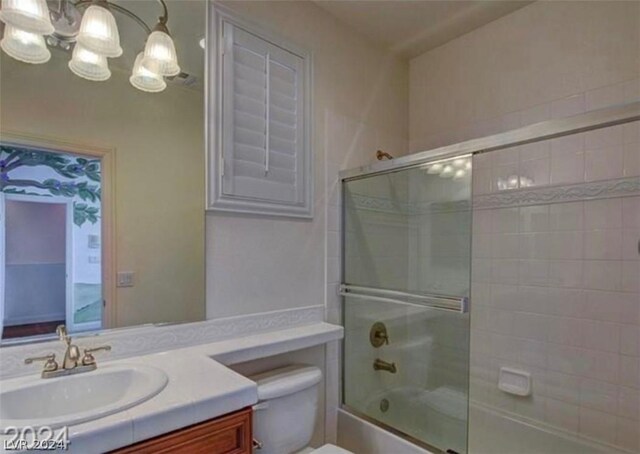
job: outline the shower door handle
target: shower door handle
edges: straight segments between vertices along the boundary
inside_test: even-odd
[[[438,295],[418,294],[399,291],[360,286],[355,286],[347,284],[342,284],[339,289],[339,295],[362,299],[383,302],[405,304],[412,304],[439,310],[461,313],[468,313],[469,309],[469,299],[465,297],[453,297]]]

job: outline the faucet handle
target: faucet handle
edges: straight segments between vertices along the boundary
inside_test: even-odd
[[[102,346],[93,348],[84,348],[84,354],[81,360],[82,365],[87,366],[96,364],[95,356],[94,358],[93,354],[94,352],[103,351],[111,351],[111,346],[109,345]]]
[[[55,360],[55,354],[50,354],[45,356],[37,357],[30,357],[25,359],[24,362],[26,364],[31,364],[36,361],[45,361],[44,368],[43,366],[43,371],[50,372],[57,370],[59,366]]]

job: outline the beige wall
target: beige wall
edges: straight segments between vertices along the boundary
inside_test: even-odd
[[[413,152],[514,128],[521,125],[614,104],[638,96],[640,90],[640,3],[608,1],[536,2],[416,58],[410,62],[410,147]]]
[[[18,62],[1,53],[0,62],[0,125],[3,130],[76,143],[113,148],[115,152],[115,191],[117,270],[135,272],[135,287],[117,289],[118,326],[155,322],[198,320],[204,318],[204,220],[203,93],[172,86],[161,94],[153,95],[143,93],[130,86],[127,73],[112,68],[113,76],[106,82],[89,82],[75,76],[67,68],[68,55],[52,49],[53,59],[45,65],[29,65]]]
[[[372,161],[377,147],[392,149],[398,154],[404,153],[408,129],[408,65],[373,47],[360,35],[350,30],[311,2],[224,2],[244,18],[309,50],[313,55],[313,143],[315,182],[315,215],[312,221],[209,213],[207,219],[207,317],[211,318],[325,304],[325,245],[332,248],[336,241],[326,241],[327,226],[335,224],[338,211],[335,179],[339,168],[351,167]],[[330,253],[327,273],[333,273],[335,256]]]

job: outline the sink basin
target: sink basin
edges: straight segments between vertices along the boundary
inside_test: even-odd
[[[35,427],[48,426],[52,428],[77,424],[109,415],[130,408],[147,400],[159,393],[167,384],[168,378],[162,370],[153,367],[141,365],[108,365],[100,367],[95,371],[50,379],[35,377],[12,379],[0,382],[0,428],[4,430],[8,426],[24,427],[29,426]]]

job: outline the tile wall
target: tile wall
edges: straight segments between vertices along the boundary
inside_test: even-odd
[[[472,276],[471,401],[499,409],[514,417],[562,430],[578,437],[632,452],[640,452],[639,421],[640,405],[640,252],[638,248],[640,236],[640,122],[622,125],[480,155],[474,158],[473,188],[474,192]],[[526,398],[510,395],[497,388],[500,367],[511,367],[532,373],[532,394]],[[512,198],[495,198],[500,193],[512,193]],[[510,180],[516,182],[514,189],[504,189]]]

